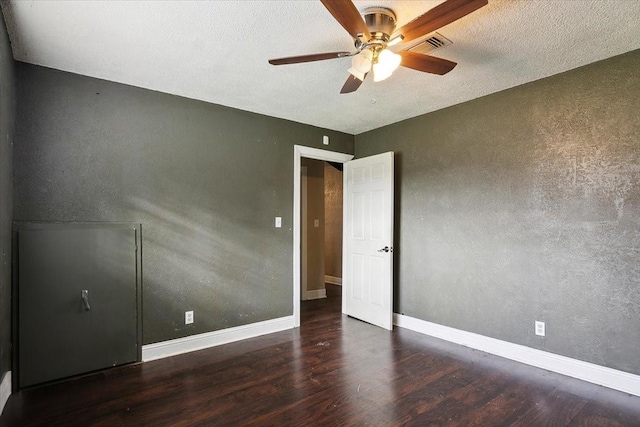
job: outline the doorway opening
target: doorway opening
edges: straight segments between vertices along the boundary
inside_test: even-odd
[[[302,177],[303,159],[312,159],[343,164],[352,159],[354,155],[334,152],[296,145],[294,148],[294,207],[293,230],[294,249],[293,258],[293,292],[294,324],[295,328],[300,326],[300,310],[302,295],[301,273],[302,269],[302,224]],[[314,220],[318,219],[318,225],[320,218],[312,218],[311,225],[315,225]],[[323,279],[322,281],[324,286],[324,272],[322,272]],[[342,299],[344,305],[344,291]]]
[[[342,276],[342,244],[343,214],[343,164],[306,158],[302,158],[301,197],[301,301],[315,300],[327,298],[340,309]]]

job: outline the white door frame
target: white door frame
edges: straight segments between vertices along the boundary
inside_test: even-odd
[[[303,157],[319,160],[340,163],[345,163],[352,159],[354,155],[329,151],[298,145],[294,145],[294,181],[293,226],[293,305],[294,327],[300,327],[300,300],[301,282],[300,284],[301,267],[300,263],[301,259],[301,163]]]
[[[303,166],[301,169],[301,217],[301,229],[300,227],[301,242],[300,246],[301,252],[301,300],[307,300],[308,282],[308,261],[307,257],[308,249],[307,245],[308,243],[308,231],[306,221],[307,221],[308,201],[307,185],[308,185],[307,167]]]

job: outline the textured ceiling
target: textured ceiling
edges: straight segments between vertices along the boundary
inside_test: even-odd
[[[266,61],[271,58],[329,51],[352,50],[353,41],[318,0],[248,1],[2,1],[14,55],[17,60],[210,102],[354,134],[436,110],[636,49],[640,48],[640,0],[490,0],[489,5],[439,30],[454,43],[436,51],[432,54],[458,63],[458,67],[445,76],[430,75],[401,67],[385,82],[365,81],[356,93],[338,94],[348,75],[349,58],[295,65],[273,66]],[[354,1],[359,10],[369,6],[384,6],[395,10],[399,27],[442,1],[374,1]]]

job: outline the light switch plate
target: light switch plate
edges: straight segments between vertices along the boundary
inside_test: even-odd
[[[538,336],[545,336],[546,334],[545,322],[541,321],[535,321],[535,334]]]
[[[282,218],[280,217],[275,217],[275,227],[277,228],[281,228],[282,224]]]
[[[314,219],[314,227],[317,227],[315,228],[319,227],[320,223],[319,225],[319,219]]]

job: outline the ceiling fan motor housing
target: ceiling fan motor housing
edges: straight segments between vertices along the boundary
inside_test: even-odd
[[[365,23],[371,34],[371,40],[368,42],[378,41],[386,43],[389,39],[395,28],[396,24],[396,17],[393,11],[387,8],[379,7],[371,7],[363,10],[362,13]]]

